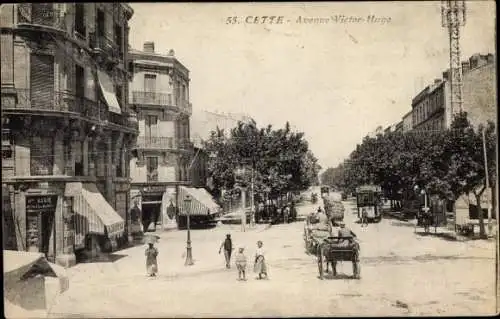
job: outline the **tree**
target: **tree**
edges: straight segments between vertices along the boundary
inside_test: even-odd
[[[452,124],[446,140],[446,152],[448,155],[446,160],[449,164],[448,170],[443,179],[450,193],[456,195],[472,193],[476,200],[476,206],[478,214],[480,231],[480,237],[485,239],[486,235],[484,224],[484,218],[481,206],[481,198],[486,188],[486,172],[483,149],[483,130],[486,137],[486,150],[488,161],[489,184],[494,185],[496,181],[496,141],[495,126],[493,122],[488,122],[486,126],[481,125],[476,129],[471,125],[467,118],[467,114],[463,112],[457,115]]]
[[[254,190],[258,199],[260,193],[266,192],[273,198],[277,198],[286,192],[302,190],[317,182],[319,167],[317,160],[309,149],[302,132],[292,132],[288,121],[282,129],[274,130],[270,124],[264,128],[258,128],[254,120],[247,123],[239,122],[236,127],[232,128],[228,137],[224,136],[224,132],[218,129],[212,133],[209,139],[205,144],[205,149],[212,155],[208,167],[208,172],[213,178],[215,188],[233,189],[236,185],[243,186],[249,186],[253,171]],[[236,174],[237,168],[242,166],[250,168],[246,174],[240,175]]]

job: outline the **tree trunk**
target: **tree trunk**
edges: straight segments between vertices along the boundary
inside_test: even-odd
[[[483,212],[481,206],[481,196],[484,191],[484,190],[476,194],[474,191],[474,193],[476,200],[477,207],[476,205],[476,207],[478,215],[479,225],[479,235],[481,239],[486,239],[487,237],[485,229]]]

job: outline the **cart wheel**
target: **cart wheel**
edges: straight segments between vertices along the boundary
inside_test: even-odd
[[[320,279],[323,280],[323,260],[322,251],[319,247],[318,264],[318,268]]]

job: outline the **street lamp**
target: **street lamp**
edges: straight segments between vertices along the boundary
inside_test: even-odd
[[[192,251],[190,233],[190,210],[191,198],[188,194],[184,200],[185,207],[187,218],[187,251],[186,255],[185,266],[188,266],[193,265]]]

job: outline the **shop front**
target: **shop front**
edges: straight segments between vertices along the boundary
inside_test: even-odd
[[[71,207],[73,211],[74,235],[74,248],[79,251],[83,250],[92,257],[96,257],[102,252],[108,252],[116,250],[119,240],[124,235],[125,227],[125,221],[113,208],[106,200],[94,183],[87,183],[75,182],[66,184],[65,195],[71,199]]]

